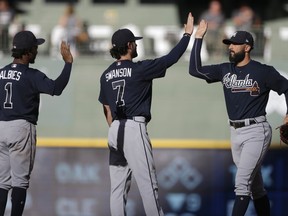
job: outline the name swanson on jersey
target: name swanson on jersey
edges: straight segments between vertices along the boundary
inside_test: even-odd
[[[0,73],[0,79],[7,79],[19,81],[21,77],[21,75],[22,73],[18,71],[14,70],[10,70],[6,71],[7,70],[2,70]]]
[[[106,79],[106,83],[107,82],[112,79],[114,78],[125,77],[131,77],[132,73],[132,68],[120,68],[118,69],[114,69],[110,71],[105,74]]]

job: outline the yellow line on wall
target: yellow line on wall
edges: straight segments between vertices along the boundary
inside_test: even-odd
[[[200,149],[230,149],[230,140],[217,140],[183,139],[153,139],[151,140],[153,148],[170,148],[183,149],[187,148]],[[60,147],[71,148],[108,148],[108,142],[106,138],[51,138],[39,137],[37,143],[37,147],[56,147],[62,148]],[[278,143],[279,144],[275,143],[270,146],[274,149],[277,148],[287,149],[287,145]]]
[[[226,140],[204,140],[182,139],[153,139],[151,140],[153,148],[184,148],[207,149],[225,149],[230,148],[230,141]],[[59,147],[82,148],[106,148],[108,145],[107,139],[103,138],[90,138],[92,139],[86,138],[46,138],[42,137],[38,138],[37,145],[39,147]]]

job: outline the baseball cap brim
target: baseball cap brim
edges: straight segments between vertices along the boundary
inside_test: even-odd
[[[41,38],[37,38],[37,43],[35,44],[39,45],[43,44],[45,41],[45,39]]]
[[[245,44],[245,42],[242,43],[236,42],[230,39],[225,39],[224,38],[223,43],[227,45],[233,44],[238,45]]]
[[[143,39],[143,37],[134,37],[136,41],[137,40]]]

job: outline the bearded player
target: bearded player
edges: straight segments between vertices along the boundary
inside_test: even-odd
[[[234,33],[230,39],[224,39],[223,43],[229,46],[229,57],[230,63],[225,63],[206,66],[202,66],[200,55],[201,47],[203,39],[208,27],[207,22],[202,19],[196,32],[194,44],[191,53],[189,71],[190,75],[205,80],[209,83],[222,82],[230,125],[232,156],[237,169],[235,180],[235,192],[236,196],[233,208],[232,216],[244,216],[249,204],[250,199],[252,198],[258,216],[270,216],[270,205],[266,190],[264,188],[261,170],[261,165],[271,143],[271,139],[272,133],[270,125],[267,121],[265,109],[268,101],[270,91],[272,90],[278,93],[279,95],[284,94],[286,98],[286,104],[288,104],[288,80],[282,76],[274,67],[266,65],[251,59],[250,53],[253,49],[254,44],[254,40],[251,34],[245,31],[238,31]],[[288,114],[284,118],[284,123],[288,123]]]

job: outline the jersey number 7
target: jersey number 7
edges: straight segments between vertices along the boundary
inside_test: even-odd
[[[117,90],[118,91],[117,93],[117,97],[116,102],[117,106],[124,106],[125,104],[125,102],[123,98],[124,94],[125,86],[125,80],[123,79],[124,80],[120,80],[112,82],[112,86],[113,90]]]

